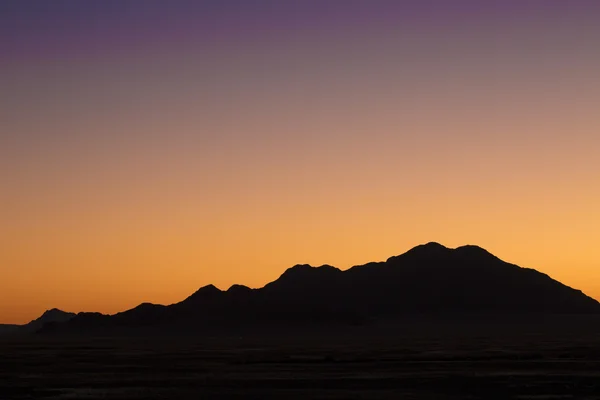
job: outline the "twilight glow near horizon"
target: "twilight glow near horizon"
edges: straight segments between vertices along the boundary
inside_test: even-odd
[[[388,258],[421,243],[436,241],[450,247],[475,243],[508,262],[539,270],[600,300],[600,2],[583,0],[425,1],[249,1],[12,1],[0,3],[0,323],[25,323],[53,306],[68,311],[119,312],[143,302],[170,304],[211,283],[224,290],[234,283],[260,288],[296,263],[329,264],[342,268]]]

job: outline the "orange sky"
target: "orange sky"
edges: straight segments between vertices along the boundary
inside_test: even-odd
[[[301,32],[275,40],[229,38],[218,45],[201,45],[191,40],[177,46],[100,50],[96,53],[37,57],[35,52],[21,54],[0,65],[0,176],[2,184],[0,195],[0,323],[23,323],[54,307],[70,311],[118,312],[146,301],[165,304],[181,300],[201,286],[212,283],[223,289],[236,282],[257,288],[277,278],[286,268],[298,263],[331,264],[344,269],[356,264],[385,259],[424,242],[436,241],[450,247],[476,243],[508,262],[537,269],[600,300],[600,156],[600,81],[599,24],[587,13],[533,19],[504,16],[487,22],[447,18],[447,24],[428,30],[418,25],[401,28],[376,24]]]

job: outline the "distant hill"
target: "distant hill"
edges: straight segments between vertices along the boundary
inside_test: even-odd
[[[236,284],[224,292],[212,285],[203,287],[181,302],[167,306],[145,303],[133,309],[111,316],[98,314],[82,313],[64,323],[55,323],[44,326],[43,332],[88,332],[120,330],[198,330],[202,331],[277,324],[363,324],[375,320],[386,320],[409,316],[470,315],[591,314],[600,313],[600,304],[580,291],[569,287],[540,272],[507,263],[480,247],[471,245],[451,249],[434,242],[418,246],[401,255],[392,257],[385,261],[356,266],[344,271],[328,265],[313,267],[309,265],[297,265],[287,270],[276,280],[259,289],[252,289]]]
[[[66,322],[70,320],[77,315],[74,313],[67,312],[54,308],[44,312],[40,317],[32,321],[27,324],[20,327],[19,329],[23,329],[29,331],[36,331],[43,327],[47,323],[59,323]]]
[[[64,323],[76,316],[76,314],[67,312],[55,308],[46,311],[38,318],[29,322],[29,323],[22,325],[4,325],[0,324],[0,335],[24,333],[32,333],[39,330],[47,323]]]

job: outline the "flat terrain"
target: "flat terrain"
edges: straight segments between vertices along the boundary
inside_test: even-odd
[[[522,326],[458,323],[342,328],[318,332],[287,331],[224,337],[80,338],[23,337],[0,339],[0,399],[280,399],[596,399],[600,399],[600,332],[594,328],[596,323],[549,322],[531,322]]]

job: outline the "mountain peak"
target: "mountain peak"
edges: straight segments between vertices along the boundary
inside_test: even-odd
[[[42,315],[57,313],[62,313],[65,312],[57,308],[53,308],[45,311]]]
[[[491,254],[490,252],[483,248],[479,246],[470,244],[468,244],[456,248],[455,250],[458,251],[462,251],[466,252],[467,251],[473,253],[480,253]]]
[[[243,293],[250,292],[253,290],[252,289],[244,285],[234,284],[226,291],[229,293]]]
[[[427,243],[416,246],[408,252],[417,251],[438,252],[450,250],[447,247],[437,242],[432,242]]]
[[[430,248],[436,248],[447,249],[447,247],[443,245],[438,242],[432,241],[431,241],[424,244],[420,245],[421,247]]]
[[[479,246],[475,245],[466,245],[458,247],[454,250],[454,253],[464,258],[468,258],[474,261],[481,262],[487,260],[492,261],[490,260],[500,261],[497,257],[485,249]]]
[[[286,290],[292,288],[303,290],[314,285],[325,285],[339,275],[344,274],[341,270],[330,265],[323,265],[318,267],[314,267],[308,264],[298,264],[286,270],[277,280],[266,285],[265,288],[286,288]]]
[[[137,310],[148,309],[157,307],[161,307],[162,306],[149,302],[143,302],[134,308],[133,310]]]
[[[398,256],[389,257],[388,262],[397,260],[400,257],[412,256],[423,257],[427,258],[436,257],[447,252],[452,250],[437,242],[429,242],[424,244],[418,245],[414,247],[406,252]]]
[[[57,308],[54,308],[47,310],[41,315],[39,319],[51,319],[67,317],[74,316],[75,314],[63,311]]]
[[[225,293],[212,284],[210,284],[200,288],[185,300],[184,302],[191,299],[198,300],[214,298],[219,295]]]
[[[212,284],[209,284],[198,289],[192,296],[213,296],[222,293],[222,291]]]
[[[45,324],[51,322],[64,322],[69,320],[75,317],[77,315],[74,313],[66,312],[56,308],[51,309],[47,310],[38,318],[34,320],[23,326],[27,331],[34,331],[40,328]]]
[[[335,267],[326,264],[318,267],[314,267],[308,264],[298,264],[288,269],[282,274],[280,278],[287,278],[291,276],[308,276],[306,275],[311,274],[322,273],[320,274],[342,272],[342,271]]]
[[[216,285],[210,284],[208,285],[206,285],[198,289],[197,293],[204,292],[209,293],[213,292],[212,293],[220,292],[222,291],[215,286]]]

